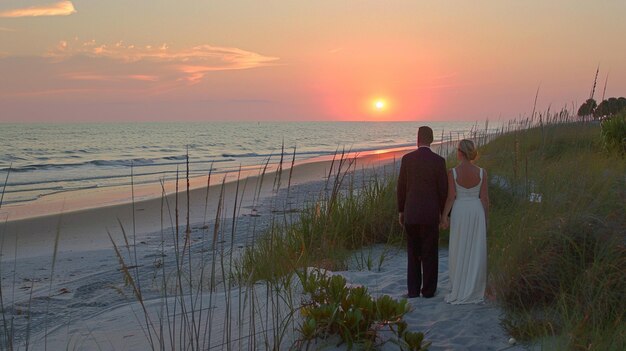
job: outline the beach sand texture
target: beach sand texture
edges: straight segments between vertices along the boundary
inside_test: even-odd
[[[501,311],[491,302],[480,304],[456,305],[446,304],[443,299],[448,291],[447,250],[441,250],[439,256],[440,271],[437,295],[429,299],[420,298],[408,299],[412,309],[405,317],[411,331],[420,331],[425,333],[425,340],[432,342],[430,350],[525,350],[520,346],[508,344],[509,337],[500,325]],[[68,343],[79,350],[89,350],[99,348],[105,350],[138,350],[149,349],[148,340],[139,327],[142,320],[141,308],[137,302],[120,303],[113,308],[106,308],[92,317],[78,318],[54,329],[49,336],[49,349],[64,349]],[[356,268],[348,271],[327,273],[343,275],[351,285],[365,285],[373,296],[388,295],[397,299],[402,298],[406,288],[406,255],[404,251],[382,246],[378,246],[364,250],[356,255],[370,255],[375,261],[381,254],[386,257],[380,269],[369,271]],[[212,335],[211,349],[225,349],[226,345],[222,338],[227,314],[231,313],[233,342],[231,344],[232,349],[248,348],[248,341],[251,340],[248,320],[239,328],[237,320],[239,311],[237,303],[230,312],[224,307],[227,293],[222,291],[215,294],[211,305],[214,321],[210,328]],[[346,345],[336,345],[337,339],[328,341],[318,341],[311,344],[311,349],[346,350]],[[260,284],[255,287],[254,296],[260,303],[258,307],[260,311],[264,311],[266,298],[265,286]],[[251,298],[253,292],[234,289],[229,297],[235,300]],[[163,308],[164,301],[156,299],[147,303],[154,316]],[[265,349],[264,334],[260,332],[256,337],[257,349]],[[285,338],[283,345],[287,349],[295,339],[293,334],[288,334]],[[398,350],[397,346],[392,343],[385,343],[382,350]],[[209,295],[203,295],[204,306],[209,306]],[[257,328],[262,325],[262,316],[258,316]],[[43,349],[41,343],[34,349]],[[173,303],[170,299],[170,309]]]

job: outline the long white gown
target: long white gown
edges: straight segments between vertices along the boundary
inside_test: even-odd
[[[479,197],[481,187],[483,180],[483,170],[480,168],[480,184],[468,189],[458,185],[456,170],[452,168],[453,178],[455,183],[456,197],[451,211],[450,226],[449,255],[449,264],[450,294],[446,296],[445,301],[454,304],[478,303],[483,301],[486,284],[487,255],[486,238],[486,222],[484,210]]]

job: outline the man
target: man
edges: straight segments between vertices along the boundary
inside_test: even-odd
[[[430,146],[433,140],[433,130],[425,125],[418,129],[417,143],[418,149],[407,154],[402,159],[397,188],[397,198],[400,224],[404,226],[407,237],[408,266],[407,271],[408,298],[412,298],[420,296],[420,287],[422,296],[426,298],[433,297],[436,291],[438,276],[438,246],[440,217],[445,205],[447,194],[447,177],[445,159],[431,151]]]

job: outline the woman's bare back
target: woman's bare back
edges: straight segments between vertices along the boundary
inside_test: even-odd
[[[477,186],[480,182],[480,168],[469,163],[462,163],[456,167],[456,180],[457,184],[463,187],[468,189]]]

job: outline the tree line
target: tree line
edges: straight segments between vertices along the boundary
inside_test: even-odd
[[[580,117],[585,117],[592,116],[596,119],[603,119],[609,117],[622,111],[626,109],[626,97],[621,97],[617,98],[613,97],[604,100],[599,104],[592,98],[587,99],[579,108],[577,114]]]

